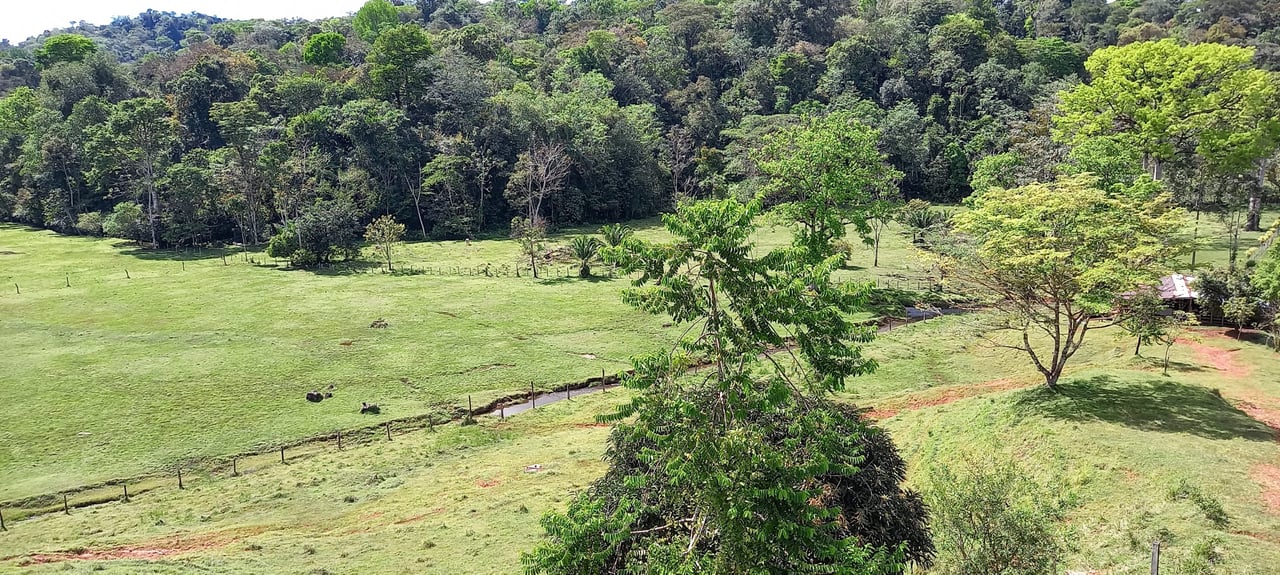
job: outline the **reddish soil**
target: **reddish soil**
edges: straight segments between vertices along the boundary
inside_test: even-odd
[[[1176,342],[1192,349],[1198,361],[1214,368],[1220,372],[1223,376],[1234,379],[1242,379],[1252,374],[1252,368],[1237,361],[1235,356],[1236,350],[1227,350],[1201,342],[1184,339],[1180,339]],[[1214,332],[1201,332],[1207,339],[1220,340],[1227,340],[1227,336]]]
[[[1265,464],[1254,466],[1250,472],[1251,478],[1263,488],[1263,499],[1267,508],[1271,513],[1280,514],[1280,466]]]
[[[500,479],[495,478],[493,479],[484,479],[476,481],[476,485],[481,488],[489,488],[497,486],[502,483]]]
[[[1246,536],[1255,539],[1272,543],[1280,543],[1280,536],[1265,533],[1243,530],[1234,530],[1230,533]]]
[[[1273,409],[1257,405],[1251,401],[1243,400],[1236,402],[1236,407],[1254,419],[1266,425],[1280,436],[1280,411]]]
[[[265,527],[187,536],[175,536],[137,544],[95,549],[86,549],[75,552],[71,551],[33,554],[23,558],[22,564],[26,565],[54,563],[71,560],[100,561],[123,560],[154,560],[172,556],[216,549],[228,546],[246,537],[265,532]]]
[[[404,525],[418,522],[423,520],[433,514],[442,513],[446,510],[442,507],[437,507],[428,512],[396,521],[392,524],[397,525]]]
[[[901,398],[892,399],[868,412],[866,416],[873,420],[885,419],[896,415],[903,411],[912,411],[951,403],[963,399],[997,392],[1030,387],[1034,384],[1004,379],[1000,379],[973,385],[962,385],[928,390]]]

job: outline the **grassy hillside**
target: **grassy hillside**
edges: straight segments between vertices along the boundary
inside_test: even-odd
[[[947,335],[969,328],[977,317],[951,317],[904,327],[871,345],[871,352],[886,365],[903,366],[854,381],[850,391],[892,433],[918,486],[930,465],[958,463],[974,452],[1011,457],[1049,486],[1066,507],[1063,527],[1073,545],[1066,568],[1118,574],[1145,573],[1150,540],[1159,537],[1165,544],[1165,573],[1190,573],[1196,549],[1212,548],[1220,557],[1210,574],[1266,573],[1280,559],[1280,449],[1268,424],[1280,423],[1280,361],[1259,344],[1232,340],[1213,329],[1174,347],[1172,375],[1161,377],[1157,360],[1133,357],[1129,343],[1100,332],[1058,394],[1045,393],[1015,356],[993,356]],[[486,416],[472,428],[453,425],[350,445],[340,453],[332,442],[303,449],[285,466],[268,458],[245,464],[245,475],[202,474],[180,492],[172,481],[127,503],[115,502],[19,522],[0,538],[0,571],[21,568],[23,572],[185,573],[338,572],[433,573],[508,573],[517,571],[518,552],[535,544],[542,532],[536,520],[545,509],[563,507],[571,493],[604,471],[599,458],[608,429],[592,425],[593,415],[608,410],[626,394],[614,392],[560,402],[501,422]],[[963,364],[942,365],[919,357],[899,357],[901,347],[933,342],[1006,377],[991,383],[981,371],[938,380]],[[1222,504],[1227,522],[1217,525],[1191,500],[1169,497],[1181,485]]]
[[[285,466],[273,453],[239,459],[240,477],[209,459],[462,404],[469,393],[478,404],[537,385],[540,389],[626,368],[626,356],[674,336],[661,319],[637,314],[617,301],[625,280],[548,277],[388,275],[371,266],[340,267],[320,273],[284,270],[260,254],[180,253],[142,251],[107,240],[66,237],[0,226],[0,279],[21,288],[0,294],[0,328],[6,347],[0,366],[0,500],[13,500],[128,476],[134,498],[11,522],[23,513],[9,507],[10,531],[0,534],[0,572],[101,571],[116,573],[403,572],[407,573],[514,572],[518,555],[542,534],[536,518],[599,475],[606,429],[590,423],[625,394],[594,395],[481,425],[400,432],[392,442],[372,433],[352,439],[340,453],[332,440],[291,449]],[[1239,342],[1207,329],[1174,347],[1171,375],[1162,377],[1158,360],[1133,356],[1131,342],[1113,329],[1095,332],[1074,363],[1060,394],[1046,393],[1025,358],[987,344],[980,313],[894,328],[868,347],[880,370],[854,380],[840,398],[864,406],[892,432],[919,486],[932,465],[960,463],[972,452],[1012,457],[1051,487],[1066,506],[1064,526],[1074,545],[1068,567],[1120,574],[1144,572],[1148,544],[1160,537],[1173,573],[1193,572],[1195,557],[1217,557],[1212,573],[1261,573],[1280,562],[1280,378],[1280,361],[1259,342]],[[408,268],[515,264],[520,258],[512,241],[407,244],[397,254],[397,265]],[[856,253],[848,277],[886,281],[920,277],[926,268],[900,236],[891,233],[881,251],[882,268],[861,267],[869,252]],[[72,494],[72,505],[116,498],[118,486]],[[301,395],[334,383],[335,399],[311,405]],[[180,492],[171,469],[178,463],[198,463]],[[376,417],[356,414],[359,401],[379,401],[386,409]],[[1228,520],[1211,520],[1205,501],[1220,503]],[[779,231],[760,236],[761,247],[783,241]],[[663,233],[650,222],[637,233],[654,239]],[[390,323],[384,330],[368,327],[378,317]],[[1170,494],[1196,492],[1200,503]]]
[[[628,356],[674,336],[661,319],[633,311],[619,300],[626,279],[577,279],[575,266],[563,260],[545,266],[543,278],[382,273],[373,260],[315,272],[286,269],[261,253],[147,251],[116,240],[64,236],[13,226],[0,226],[0,333],[4,333],[5,353],[0,355],[0,422],[0,502],[158,471],[204,458],[262,449],[320,434],[465,405],[469,394],[476,406],[535,387],[545,389],[628,368]],[[491,267],[492,271],[524,262],[512,240],[490,239],[472,242],[422,242],[398,247],[395,265],[406,270]],[[922,277],[924,267],[904,239],[891,233],[882,247],[880,268],[851,266],[847,277],[896,282]],[[335,385],[335,399],[315,405],[303,400],[305,392]],[[656,221],[635,223],[640,237],[664,237]],[[784,231],[768,230],[758,239],[762,249],[785,240]],[[380,416],[361,416],[356,410],[363,400],[381,404]],[[870,250],[860,247],[851,263],[870,263]],[[550,242],[560,246],[568,235],[592,230],[570,230]],[[389,328],[370,328],[376,319],[386,319]]]

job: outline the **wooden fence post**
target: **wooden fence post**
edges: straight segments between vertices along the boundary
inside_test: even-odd
[[[70,287],[69,277],[69,273],[67,274],[66,275],[66,287]]]
[[[500,419],[505,419],[505,407],[504,405],[500,405]]]
[[[64,492],[63,497],[64,514],[65,514],[69,515],[69,511],[68,498],[66,494]]]
[[[572,385],[570,385],[572,384],[566,385],[566,398],[567,400],[571,400],[571,389]]]
[[[531,408],[536,408],[536,392],[534,386],[534,382],[531,381],[530,386],[530,392]]]
[[[182,476],[181,468],[178,466],[177,471],[178,486],[180,490],[185,489]]]
[[[472,399],[471,395],[468,395],[468,400],[467,421],[474,422],[474,412],[472,404]]]
[[[127,489],[127,484],[122,483],[123,491],[123,496],[122,501],[127,502],[129,501],[129,495]]]
[[[233,457],[232,462],[232,476],[238,476],[237,462],[237,458]]]
[[[17,293],[17,295],[21,295],[20,288],[16,282],[14,285]]]
[[[340,428],[336,433],[337,437],[337,448],[342,451],[342,432]]]
[[[389,421],[384,424],[386,425],[385,426],[386,434],[388,441],[392,441],[391,426],[391,422]]]
[[[126,279],[131,279],[128,271],[126,267],[124,270],[126,275]]]
[[[0,510],[0,531],[7,531],[7,527],[6,526],[3,517],[2,510]]]
[[[285,448],[283,445],[280,449],[281,460],[282,464],[286,463],[285,452]]]
[[[1152,542],[1151,561],[1151,566],[1150,571],[1151,575],[1159,575],[1160,545],[1159,539]]]

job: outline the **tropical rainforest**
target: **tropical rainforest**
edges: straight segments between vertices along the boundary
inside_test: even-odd
[[[318,21],[226,21],[212,16],[151,11],[102,25],[83,23],[0,49],[0,218],[73,234],[106,234],[158,246],[263,242],[299,229],[353,229],[385,214],[403,223],[413,237],[460,238],[513,229],[543,228],[653,216],[689,198],[754,196],[762,185],[761,170],[750,154],[767,136],[808,116],[843,111],[876,129],[877,147],[898,172],[902,197],[954,203],[982,186],[1027,184],[1072,161],[1092,173],[1127,169],[1121,160],[1142,154],[1142,168],[1162,157],[1162,177],[1189,208],[1235,202],[1251,211],[1251,227],[1276,174],[1267,162],[1206,160],[1202,139],[1162,138],[1160,150],[1113,138],[1091,146],[1072,146],[1071,135],[1098,135],[1082,127],[1055,129],[1062,93],[1089,77],[1083,63],[1096,50],[1113,45],[1215,43],[1239,54],[1227,64],[1265,71],[1280,69],[1280,3],[1275,0],[1067,0],[781,1],[462,0],[407,3],[372,0],[350,16]],[[1236,186],[1200,180],[1230,171]]]

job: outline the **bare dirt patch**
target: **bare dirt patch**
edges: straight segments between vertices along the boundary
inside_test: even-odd
[[[900,398],[891,399],[867,412],[866,416],[874,421],[895,416],[904,411],[912,411],[951,403],[959,400],[997,392],[1030,387],[1034,384],[1006,379],[1000,379],[978,384],[953,386],[928,390]]]
[[[1273,409],[1257,405],[1251,401],[1245,400],[1240,400],[1236,403],[1236,407],[1252,418],[1266,425],[1270,428],[1280,437],[1280,410]]]
[[[481,479],[476,482],[477,487],[484,488],[489,488],[497,486],[501,484],[501,480],[496,478],[490,479]]]
[[[1253,466],[1250,472],[1250,476],[1262,489],[1263,500],[1268,510],[1274,514],[1280,514],[1280,466],[1265,464]]]
[[[264,532],[265,527],[186,536],[174,536],[142,543],[112,547],[48,553],[38,553],[23,557],[22,564],[46,564],[73,560],[82,561],[145,560],[155,560],[177,555],[223,548],[247,537]]]
[[[1230,350],[1224,349],[1198,341],[1179,339],[1177,343],[1191,348],[1196,357],[1197,361],[1214,368],[1227,378],[1240,379],[1248,377],[1252,372],[1252,368],[1239,362],[1235,355],[1238,350]],[[1224,335],[1213,332],[1202,332],[1209,339],[1228,339]]]

